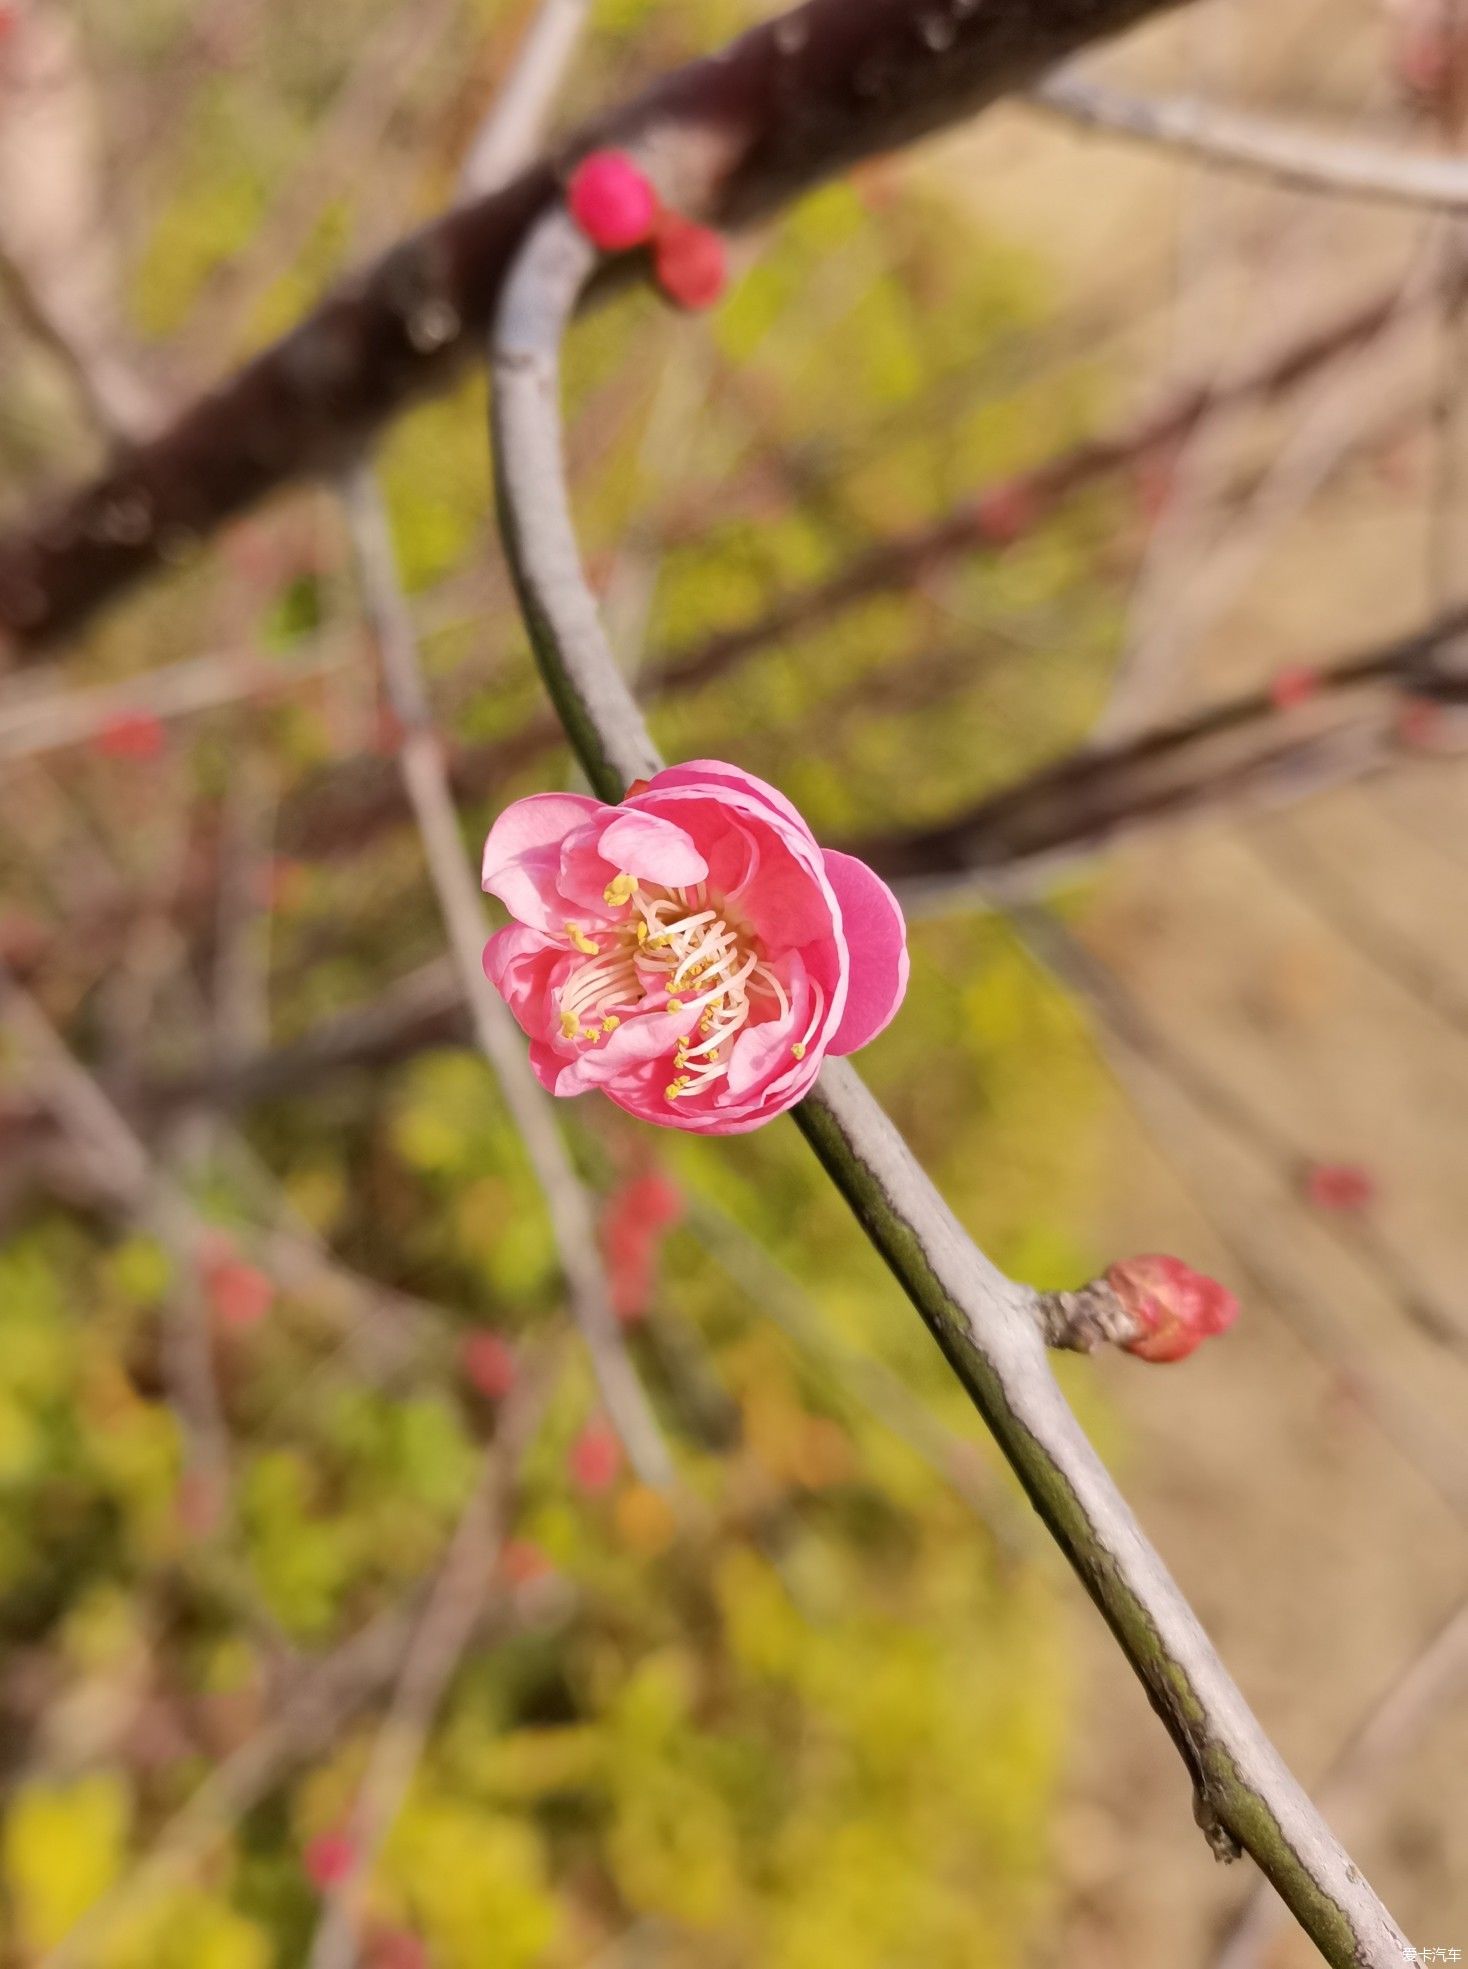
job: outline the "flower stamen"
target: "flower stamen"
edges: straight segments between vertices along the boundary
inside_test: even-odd
[[[573,971],[558,995],[563,1036],[592,1042],[618,1028],[622,1014],[666,993],[662,1006],[671,1016],[698,1013],[695,1029],[676,1038],[672,1059],[674,1074],[663,1093],[669,1101],[704,1092],[727,1076],[733,1039],[751,1022],[762,999],[761,1016],[789,1019],[792,999],[773,967],[762,957],[750,931],[703,882],[678,890],[644,883],[622,870],[604,888],[607,906],[631,909],[627,919],[603,929],[600,945],[572,922],[565,926],[572,943],[589,959]],[[816,987],[814,1019],[792,1048],[794,1059],[802,1058],[822,1015],[824,996]]]

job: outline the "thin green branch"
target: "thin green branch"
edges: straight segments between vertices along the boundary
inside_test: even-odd
[[[1341,1969],[1386,1969],[1404,1959],[1404,1937],[1270,1744],[1065,1403],[1047,1368],[1038,1294],[1001,1274],[968,1237],[852,1067],[830,1062],[795,1119],[918,1310],[1126,1654],[1183,1757],[1194,1786],[1196,1817],[1219,1856],[1249,1850],[1329,1962]],[[495,480],[505,544],[541,671],[594,789],[611,801],[659,762],[651,737],[613,659],[580,563],[567,493],[559,414],[559,350],[575,303],[594,267],[594,254],[559,210],[537,224],[507,279],[492,349]]]

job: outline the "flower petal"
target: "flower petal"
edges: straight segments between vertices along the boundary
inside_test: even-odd
[[[826,874],[840,904],[844,931],[850,955],[850,976],[844,1012],[826,1050],[837,1055],[849,1054],[868,1043],[891,1021],[907,989],[909,966],[904,919],[896,897],[886,883],[859,859],[836,851],[825,852]]]
[[[626,1073],[657,1059],[667,1062],[663,1085],[672,1077],[672,1057],[678,1040],[688,1036],[698,1022],[699,1010],[690,1007],[674,1014],[661,1007],[627,1018],[602,1043],[585,1048],[568,1070],[568,1085],[579,1091],[583,1088],[608,1085]]]
[[[648,793],[673,788],[706,787],[717,797],[720,790],[731,789],[752,797],[794,825],[809,841],[814,839],[808,824],[795,806],[778,789],[755,775],[727,762],[701,759],[689,761],[661,770],[648,783]]]
[[[567,973],[578,959],[562,942],[516,922],[494,933],[485,944],[482,961],[486,977],[504,999],[523,1030],[532,1037],[540,1037],[553,1020],[553,997],[559,983],[557,972]]]
[[[593,817],[614,811],[588,796],[546,792],[514,802],[496,820],[485,843],[481,887],[498,897],[521,923],[553,934],[562,930],[566,910],[558,889],[562,843],[567,835]]]
[[[679,826],[652,813],[626,810],[618,812],[597,842],[600,854],[618,870],[624,870],[635,876],[673,889],[699,884],[708,877],[708,864],[688,834]]]

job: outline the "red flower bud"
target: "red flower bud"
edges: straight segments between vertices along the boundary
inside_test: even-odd
[[[1285,665],[1273,675],[1267,688],[1268,699],[1275,708],[1283,710],[1293,708],[1308,701],[1318,693],[1322,681],[1318,669],[1302,664]]]
[[[676,1225],[683,1215],[684,1203],[683,1194],[675,1182],[660,1170],[652,1170],[632,1180],[623,1194],[623,1207],[634,1212],[655,1229],[664,1230]]]
[[[368,1936],[365,1959],[366,1969],[430,1969],[430,1960],[424,1942],[409,1930],[393,1928],[389,1929],[374,1929]]]
[[[1303,1188],[1307,1200],[1318,1209],[1333,1212],[1352,1212],[1365,1209],[1376,1199],[1378,1186],[1372,1172],[1363,1165],[1346,1163],[1317,1163],[1309,1166],[1304,1173]]]
[[[142,711],[125,711],[112,715],[97,731],[91,742],[91,749],[97,756],[109,759],[144,763],[156,760],[162,753],[166,739],[165,727],[154,714]]]
[[[553,1570],[551,1562],[540,1546],[530,1540],[522,1538],[511,1538],[504,1543],[499,1556],[499,1570],[506,1581],[513,1585],[527,1585],[548,1576]]]
[[[691,311],[712,307],[721,297],[729,279],[725,244],[718,233],[673,214],[665,214],[658,223],[654,248],[654,263],[657,282],[666,296],[676,304]]]
[[[658,213],[658,199],[648,179],[624,153],[609,150],[591,153],[578,165],[567,186],[567,203],[573,219],[587,238],[603,252],[622,252],[643,243],[651,236]]]
[[[1022,479],[1016,479],[993,487],[979,497],[974,508],[974,525],[979,538],[988,545],[998,548],[1014,544],[1033,528],[1038,518],[1038,503],[1031,487]]]
[[[1442,706],[1430,699],[1412,699],[1403,704],[1397,718],[1396,734],[1400,743],[1411,748],[1430,748],[1439,735],[1442,723]]]
[[[247,1330],[259,1324],[270,1311],[276,1296],[275,1285],[268,1275],[235,1255],[226,1238],[211,1240],[212,1254],[206,1254],[201,1261],[202,1280],[213,1314],[220,1324],[238,1330]]]
[[[509,1393],[516,1379],[517,1364],[514,1352],[499,1335],[491,1332],[479,1332],[466,1337],[461,1349],[461,1365],[466,1379],[477,1392],[492,1401],[501,1400]]]
[[[1144,1254],[1116,1263],[1106,1272],[1105,1279],[1140,1329],[1136,1337],[1123,1343],[1127,1351],[1151,1362],[1169,1362],[1185,1358],[1207,1337],[1224,1332],[1234,1323],[1239,1309],[1235,1296],[1217,1281],[1192,1269],[1178,1258],[1163,1254]]]
[[[570,1475],[577,1488],[588,1494],[598,1494],[610,1488],[620,1472],[622,1458],[620,1446],[616,1438],[605,1425],[593,1423],[586,1426],[573,1444],[569,1458]]]
[[[341,1884],[351,1873],[356,1863],[356,1849],[351,1839],[342,1831],[334,1830],[320,1834],[308,1843],[303,1857],[306,1874],[314,1887],[323,1892]]]

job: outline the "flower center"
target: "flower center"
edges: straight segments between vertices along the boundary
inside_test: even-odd
[[[671,1016],[697,1009],[699,1016],[693,1029],[676,1040],[673,1056],[674,1074],[664,1093],[670,1101],[702,1092],[727,1075],[731,1043],[766,999],[779,1019],[789,1016],[790,999],[774,968],[762,957],[755,935],[723,898],[711,893],[705,883],[678,889],[643,883],[623,872],[606,887],[605,901],[627,911],[622,922],[588,932],[568,922],[566,934],[586,959],[569,976],[558,998],[563,1036],[594,1043],[621,1024],[621,1014],[640,1009],[647,999],[666,996],[663,1008]],[[810,1030],[817,1026],[825,997],[815,986],[816,1011]],[[791,1047],[796,1059],[805,1054],[809,1033]]]

